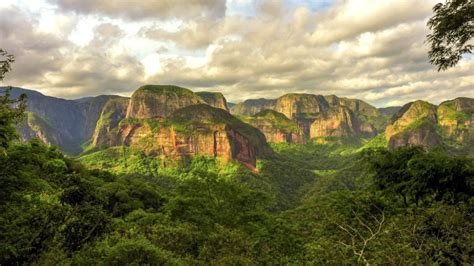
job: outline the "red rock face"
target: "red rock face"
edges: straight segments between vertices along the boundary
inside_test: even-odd
[[[112,146],[124,145],[129,146],[134,149],[142,150],[148,155],[156,156],[162,159],[181,159],[191,157],[198,155],[206,155],[220,158],[224,162],[235,160],[252,170],[255,170],[257,150],[250,143],[248,139],[227,125],[222,124],[199,128],[194,128],[191,134],[175,130],[174,126],[161,127],[158,132],[154,132],[147,124],[128,124],[120,127],[118,134],[114,139],[109,137],[107,145]]]
[[[126,117],[129,118],[135,118],[139,119],[150,118],[168,117],[177,110],[188,106],[205,103],[202,99],[187,89],[176,87],[176,91],[172,88],[161,89],[159,88],[155,91],[151,90],[141,89],[135,91],[130,100],[127,110]]]
[[[421,146],[428,150],[431,150],[440,145],[441,145],[441,139],[434,129],[426,127],[422,127],[414,129],[405,132],[394,135],[390,138],[388,146],[390,150],[398,147],[411,146]]]

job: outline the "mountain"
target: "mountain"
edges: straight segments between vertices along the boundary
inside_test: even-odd
[[[123,145],[145,150],[148,154],[160,157],[181,158],[202,154],[221,157],[225,160],[236,160],[252,166],[257,157],[269,151],[266,141],[277,143],[306,143],[307,139],[335,138],[370,138],[382,132],[390,149],[410,145],[420,145],[430,150],[439,146],[468,153],[474,149],[474,122],[473,118],[474,99],[462,97],[443,102],[438,106],[422,101],[416,101],[400,107],[376,108],[362,100],[328,95],[298,94],[294,93],[284,95],[274,100],[261,99],[247,100],[230,108],[231,113],[238,116],[241,121],[237,122],[236,118],[226,111],[230,109],[225,98],[221,93],[209,92],[201,92],[195,93],[188,89],[171,85],[146,85],[137,89],[130,98],[107,95],[70,100],[46,96],[38,92],[19,88],[12,89],[12,97],[17,97],[23,93],[28,95],[27,118],[17,126],[23,140],[37,138],[48,144],[56,145],[63,151],[72,155],[80,154],[86,148],[89,152],[118,145]],[[196,111],[204,114],[188,114],[194,126],[178,121],[176,115],[182,110]],[[213,125],[209,122],[198,123],[197,118],[201,116],[217,122]],[[220,137],[214,137],[208,132],[218,132]],[[228,114],[223,116],[216,108]],[[218,143],[218,148],[214,149],[214,143]]]
[[[102,108],[109,99],[119,97],[106,95],[85,98],[77,100],[67,100],[59,98],[47,96],[35,91],[18,88],[13,88],[11,92],[11,98],[17,98],[22,94],[26,94],[28,98],[26,111],[32,113],[29,114],[26,122],[22,124],[19,130],[22,135],[23,139],[27,140],[33,137],[38,137],[48,143],[56,145],[65,152],[71,154],[79,154],[82,150],[81,145],[90,139],[93,133]]]
[[[165,118],[171,115],[174,111],[187,106],[205,103],[200,97],[190,90],[181,87],[170,85],[146,85],[137,89],[132,95],[128,107],[126,117],[131,118],[143,119],[144,118]]]
[[[392,106],[388,107],[378,108],[378,111],[382,114],[391,117],[399,111],[402,107],[403,106]]]
[[[119,97],[111,99],[106,103],[104,107],[100,113],[100,116],[95,127],[94,133],[92,137],[92,147],[108,146],[107,136],[113,132],[111,131],[116,130],[121,120],[125,119],[129,102],[129,99],[124,97]]]
[[[208,104],[216,108],[220,108],[224,110],[229,111],[229,107],[227,102],[226,99],[222,93],[218,92],[196,92],[196,96],[197,95],[201,98]]]
[[[314,117],[314,121],[310,124],[310,138],[329,137],[351,137],[362,136],[373,137],[376,131],[374,127],[366,122],[360,121],[352,110],[342,104],[338,106],[331,107],[327,110],[319,113]]]
[[[277,99],[275,110],[280,112],[296,122],[308,138],[333,137],[345,137],[349,136],[358,137],[373,137],[376,133],[376,124],[379,128],[383,128],[386,119],[378,112],[376,108],[358,99],[340,98],[334,95],[327,96],[308,94],[293,94],[284,95]]]
[[[405,105],[394,115],[391,122],[387,127],[385,133],[389,148],[391,149],[403,146],[422,146],[429,150],[433,149],[441,145],[442,142],[441,137],[436,130],[437,124],[437,107],[434,105],[424,101],[419,100]]]
[[[221,158],[224,162],[235,160],[250,168],[255,169],[257,157],[270,154],[271,150],[266,142],[265,136],[257,129],[241,121],[223,109],[204,104],[202,99],[191,91],[184,88],[167,86],[147,85],[136,90],[127,104],[126,99],[113,99],[106,104],[101,114],[93,139],[92,146],[97,149],[115,146],[127,146],[144,152],[148,155],[157,157],[164,161],[171,159],[183,159],[199,155],[207,155]]]
[[[302,144],[306,143],[305,136],[302,130],[299,128],[297,123],[287,118],[284,114],[271,110],[266,109],[250,117],[242,117],[243,121],[244,121],[259,129],[266,137],[267,141],[275,143],[293,143]]]
[[[276,105],[276,100],[270,99],[266,99],[260,98],[262,99],[252,99],[246,100],[243,102],[239,103],[232,107],[231,106],[230,112],[234,115],[243,116],[251,116],[263,110],[268,109],[274,109],[275,103]]]

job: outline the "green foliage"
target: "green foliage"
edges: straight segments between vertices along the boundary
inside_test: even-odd
[[[433,201],[442,201],[451,204],[457,203],[462,201],[467,202],[474,194],[474,169],[473,160],[461,157],[456,157],[452,158],[442,153],[437,152],[427,153],[422,148],[402,148],[391,151],[370,151],[366,155],[375,173],[374,181],[377,188],[394,194],[401,197],[405,205],[412,203],[419,205],[420,203],[429,204]]]
[[[429,20],[427,24],[432,31],[427,37],[427,41],[431,44],[431,48],[429,52],[430,63],[438,66],[438,71],[447,69],[457,64],[464,54],[468,54],[472,53],[473,46],[470,41],[474,35],[474,3],[470,0],[448,0],[445,4],[439,3],[433,7],[434,15]]]

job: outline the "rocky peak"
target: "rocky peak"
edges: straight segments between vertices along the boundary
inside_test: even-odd
[[[181,159],[198,155],[205,155],[218,157],[225,162],[232,160],[238,161],[250,169],[255,170],[257,156],[263,156],[272,152],[265,139],[264,135],[257,129],[239,120],[226,111],[206,104],[189,105],[175,111],[166,118],[145,118],[141,119],[128,117],[118,122],[116,128],[112,129],[105,128],[100,132],[105,132],[106,138],[99,138],[98,144],[110,146],[118,146],[123,145],[144,151],[147,155],[156,156],[164,160],[169,158]],[[119,112],[117,107],[116,117],[120,118],[123,114]]]
[[[274,109],[276,111],[282,113],[290,119],[297,118],[297,116],[302,116],[315,114],[321,112],[323,112],[329,108],[329,104],[324,97],[320,95],[306,94],[297,94],[288,94],[284,95],[277,99],[277,102]]]
[[[280,143],[284,142],[289,143],[297,143],[302,144],[306,142],[305,137],[303,131],[299,128],[297,123],[287,118],[284,114],[277,112],[273,110],[264,110],[251,117],[246,117],[244,121],[252,125],[260,130],[266,137],[267,141],[276,143]]]
[[[181,108],[193,105],[204,103],[204,101],[192,91],[181,87],[170,85],[146,85],[137,89],[133,94],[128,105],[126,117],[129,118],[136,118],[140,119],[149,118],[161,117],[163,118],[168,117],[175,111]]]
[[[275,99],[267,99],[262,98],[258,99],[249,99],[237,104],[232,107],[231,106],[230,112],[234,115],[252,116],[253,115],[263,110],[268,109],[273,109],[275,105],[276,101]]]
[[[359,124],[353,112],[348,108],[344,106],[339,105],[339,106],[332,107],[327,110],[323,112],[319,113],[313,122],[310,127],[310,138],[327,137],[335,137],[352,136],[356,135],[359,131]]]
[[[413,145],[418,145],[423,146],[428,149],[431,149],[440,143],[440,138],[436,131],[437,119],[436,106],[424,101],[419,100],[405,105],[393,116],[391,122],[387,127],[385,133],[386,139],[388,140],[390,149],[402,146]]]
[[[109,99],[105,105],[100,113],[100,117],[97,122],[94,133],[92,137],[92,142],[93,146],[98,146],[107,145],[107,139],[109,134],[118,126],[120,121],[126,117],[126,113],[129,102],[129,99],[124,97],[116,97],[118,98]]]
[[[441,129],[442,135],[447,138],[457,141],[471,143],[468,145],[474,146],[474,99],[461,97],[453,100],[446,101],[440,104],[437,109],[438,123]]]
[[[203,99],[206,103],[216,108],[219,108],[224,110],[229,111],[229,108],[226,99],[222,93],[218,92],[197,92],[196,95]]]

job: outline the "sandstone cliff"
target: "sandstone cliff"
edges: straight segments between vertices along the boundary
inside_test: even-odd
[[[204,104],[190,106],[177,110],[167,118],[147,118],[143,119],[129,118],[120,121],[116,130],[112,130],[107,133],[107,138],[98,140],[98,144],[113,146],[123,145],[144,151],[146,154],[156,156],[163,159],[167,158],[180,159],[197,155],[206,155],[218,157],[225,161],[235,160],[250,168],[255,169],[257,156],[264,156],[272,152],[265,139],[264,135],[257,129],[239,120],[224,110]]]
[[[231,106],[230,112],[234,115],[252,116],[253,115],[263,110],[268,109],[274,109],[276,101],[277,100],[269,99],[265,99],[261,98],[263,99],[253,99],[245,100],[244,102],[237,104],[232,107]]]
[[[403,146],[413,146],[417,145],[422,146],[429,150],[432,149],[441,144],[441,138],[436,131],[437,121],[436,106],[424,101],[415,101],[404,106],[394,115],[391,122],[387,127],[385,132],[385,136],[389,144],[389,148],[395,148]]]
[[[129,103],[126,115],[127,118],[135,118],[139,119],[150,118],[155,118],[159,117],[164,118],[168,117],[175,111],[181,108],[193,105],[204,103],[202,99],[190,90],[176,86],[170,85],[146,85],[137,89],[132,96]]]
[[[440,104],[437,109],[438,123],[441,129],[442,136],[451,140],[465,143],[474,147],[474,99],[461,97],[453,100],[447,101]]]
[[[278,98],[275,106],[274,110],[283,114],[290,119],[306,118],[310,118],[318,113],[323,112],[329,109],[329,104],[324,97],[320,95],[306,94],[287,94]]]
[[[119,98],[111,99],[106,103],[100,114],[100,117],[97,122],[94,133],[92,137],[92,145],[98,147],[107,145],[108,138],[112,131],[117,129],[120,122],[125,118],[129,101],[129,99],[120,97]]]
[[[275,143],[293,143],[302,144],[306,143],[305,137],[303,131],[299,128],[297,123],[289,119],[281,113],[271,110],[264,110],[251,117],[244,118],[244,121],[259,129],[266,137],[267,141]]]
[[[196,95],[197,95],[201,98],[208,104],[216,108],[219,108],[224,110],[229,111],[229,108],[226,99],[222,93],[218,92],[197,92]]]
[[[315,118],[310,127],[310,138],[329,137],[350,137],[363,136],[370,137],[375,136],[376,132],[373,126],[363,121],[359,121],[357,117],[353,111],[347,107],[342,105],[336,105],[323,112],[319,113]]]

